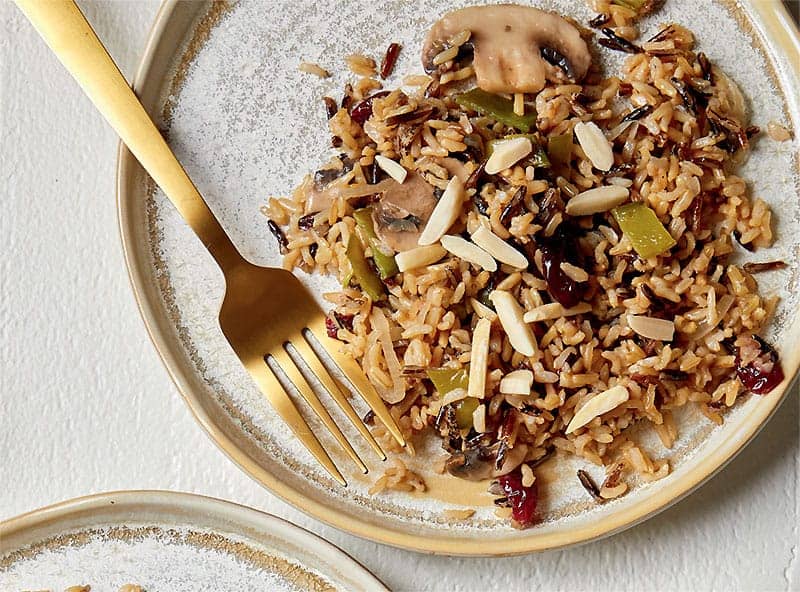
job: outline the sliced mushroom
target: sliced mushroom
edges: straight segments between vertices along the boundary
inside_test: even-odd
[[[383,243],[397,253],[417,248],[419,236],[436,204],[433,187],[429,184],[417,173],[409,172],[403,184],[390,180],[387,187],[378,201],[373,207],[372,216],[376,234]]]
[[[329,166],[315,172],[308,194],[308,197],[305,204],[305,214],[316,213],[330,208],[333,202],[338,195],[336,191],[335,181],[351,171],[353,167],[353,161],[346,157],[342,157],[340,165],[337,161],[336,166]]]
[[[479,481],[497,477],[509,473],[518,467],[524,460],[529,449],[526,444],[518,444],[509,450],[499,471],[495,469],[496,451],[492,449],[482,446],[470,448],[462,452],[455,452],[446,460],[445,469],[452,475],[459,478],[472,481]]]
[[[464,185],[465,185],[470,175],[464,162],[452,157],[445,157],[438,160],[443,168],[445,168],[451,177],[458,177]]]
[[[427,35],[422,54],[423,65],[428,67],[434,58],[445,46],[448,39],[464,30],[469,30],[474,51],[473,65],[479,87],[487,92],[500,93],[535,93],[543,88],[547,79],[580,81],[586,74],[591,62],[589,51],[577,28],[557,14],[533,8],[509,4],[470,7],[450,12],[436,22]]]

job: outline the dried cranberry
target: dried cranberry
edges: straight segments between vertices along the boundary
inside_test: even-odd
[[[363,126],[364,123],[372,116],[373,110],[373,100],[379,98],[387,96],[390,93],[387,91],[381,91],[370,96],[355,104],[350,111],[350,115],[353,121]]]
[[[536,520],[537,494],[535,482],[531,487],[523,487],[521,472],[517,470],[513,472],[499,477],[498,481],[512,507],[512,518],[518,525],[524,528],[533,524]]]
[[[325,324],[326,330],[328,337],[333,339],[337,339],[337,334],[339,328],[334,320],[330,317],[326,317]]]
[[[577,305],[582,299],[585,288],[566,274],[561,268],[561,264],[567,260],[565,254],[565,243],[554,242],[552,243],[541,243],[538,247],[542,255],[542,262],[544,277],[548,286],[548,291],[553,298],[566,308],[570,308]]]
[[[754,335],[753,337],[761,347],[761,353],[756,359],[745,365],[741,364],[740,351],[736,355],[736,368],[737,376],[744,386],[753,393],[761,395],[766,395],[785,379],[777,353],[770,345],[760,338]]]

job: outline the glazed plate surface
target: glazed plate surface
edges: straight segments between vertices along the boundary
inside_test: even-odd
[[[232,460],[275,493],[316,518],[362,537],[420,551],[469,555],[521,553],[570,545],[618,531],[677,501],[719,469],[745,445],[776,410],[787,389],[785,385],[765,397],[745,397],[717,429],[692,409],[679,416],[680,439],[670,451],[659,446],[655,437],[646,433],[636,435],[655,459],[668,459],[673,473],[656,483],[636,485],[626,496],[598,507],[574,478],[579,467],[599,477],[599,469],[573,459],[557,457],[540,469],[543,522],[532,529],[517,532],[497,517],[485,487],[436,476],[429,468],[442,453],[435,442],[416,441],[418,456],[406,462],[425,477],[430,491],[424,496],[392,493],[370,496],[367,490],[384,468],[366,448],[360,451],[372,470],[367,477],[350,471],[348,488],[338,487],[289,433],[239,363],[220,330],[216,319],[223,292],[222,274],[165,197],[155,189],[126,150],[121,149],[118,181],[121,230],[133,286],[150,334],[175,381],[199,422]],[[339,96],[348,74],[343,57],[361,52],[379,59],[391,41],[405,46],[388,86],[399,86],[404,75],[421,71],[418,57],[425,31],[444,9],[434,1],[374,3],[363,0],[329,3],[242,0],[233,4],[165,3],[134,85],[143,101],[164,130],[173,149],[243,255],[258,265],[279,265],[279,252],[259,210],[271,195],[286,195],[309,173],[327,160],[329,139],[321,101],[323,95]],[[733,77],[749,99],[753,124],[765,129],[768,121],[777,120],[797,132],[800,115],[797,32],[779,2],[667,1],[663,10],[641,23],[646,38],[667,22],[687,25],[697,36],[699,48]],[[779,348],[788,377],[796,373],[800,352],[795,346],[800,335],[800,201],[798,197],[798,142],[776,143],[763,136],[740,174],[750,181],[751,191],[773,206],[776,245],[758,253],[758,260],[784,259],[788,269],[758,275],[761,291],[781,295],[781,303],[767,335]],[[592,15],[582,1],[542,0],[535,5],[568,14],[585,23]],[[300,61],[317,62],[335,75],[323,80],[297,71]],[[329,279],[299,275],[317,296],[336,287]],[[443,510],[476,507],[473,517],[455,526]],[[336,455],[337,464],[346,471],[352,467],[343,455]],[[334,445],[322,428],[316,430],[333,451]],[[452,7],[476,3],[459,0]],[[361,444],[354,430],[350,440]],[[619,65],[608,63],[607,73]]]
[[[278,592],[387,591],[376,578],[343,552],[316,536],[279,518],[222,500],[189,494],[164,491],[129,491],[102,494],[76,499],[35,511],[0,524],[0,590],[63,590],[70,586],[90,585],[93,592],[115,592],[125,584],[138,584],[148,592],[175,592],[195,590],[268,590]]]

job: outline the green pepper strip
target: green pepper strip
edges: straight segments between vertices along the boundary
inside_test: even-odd
[[[367,207],[357,210],[353,213],[354,218],[357,224],[362,230],[366,237],[372,253],[372,257],[379,272],[381,279],[385,279],[393,276],[399,273],[394,255],[388,255],[381,250],[381,243],[374,229],[372,218],[372,208]]]
[[[629,239],[639,256],[646,259],[660,254],[676,245],[676,242],[659,220],[653,210],[643,203],[637,202],[617,207],[612,210],[613,215],[623,232]]]
[[[532,143],[535,148],[535,152],[531,156],[527,157],[527,163],[537,168],[549,168],[551,165],[546,153],[538,144],[538,139],[536,134],[512,134],[488,141],[486,157],[490,157],[498,145],[507,140],[523,137],[528,138]]]
[[[426,370],[426,373],[441,397],[452,391],[458,388],[468,390],[469,374],[469,369],[434,368]],[[452,404],[456,415],[456,421],[460,429],[472,427],[473,419],[472,414],[481,402],[476,398],[468,397]]]
[[[548,146],[547,151],[550,161],[556,164],[566,165],[569,164],[572,150],[572,134],[562,134],[564,135],[550,136],[548,139]]]
[[[536,122],[536,113],[534,112],[519,116],[514,113],[512,100],[476,88],[461,94],[457,95],[454,100],[461,107],[473,110],[485,115],[489,116],[510,127],[518,129],[527,134]]]
[[[384,287],[380,279],[370,266],[365,256],[361,242],[353,232],[347,244],[346,255],[351,265],[352,275],[355,280],[373,301],[379,301],[385,297]]]

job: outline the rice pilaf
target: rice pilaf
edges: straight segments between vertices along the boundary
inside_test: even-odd
[[[538,92],[488,93],[475,86],[476,66],[489,45],[475,28],[459,30],[436,43],[422,56],[427,75],[406,76],[406,89],[385,90],[374,74],[374,61],[350,56],[347,64],[368,74],[347,87],[338,109],[327,109],[336,156],[285,198],[272,198],[263,211],[283,236],[284,266],[337,276],[344,288],[324,296],[332,306],[328,329],[359,362],[408,439],[412,456],[415,437],[440,436],[445,453],[439,469],[466,480],[494,479],[490,489],[510,511],[516,527],[535,522],[535,465],[558,449],[607,468],[605,482],[594,484],[586,473],[577,477],[595,500],[620,497],[628,488],[623,476],[633,471],[646,481],[668,475],[669,463],[653,461],[625,430],[638,421],[651,424],[665,447],[672,447],[677,435],[673,410],[692,403],[717,425],[741,394],[770,392],[783,378],[776,352],[758,336],[774,311],[778,298],[760,295],[752,273],[727,261],[736,249],[752,250],[772,244],[771,213],[763,199],[750,197],[745,180],[735,174],[758,128],[749,127],[745,101],[735,83],[703,54],[695,52],[692,32],[677,24],[666,25],[647,41],[637,42],[636,8],[600,0],[593,2],[602,13],[590,23],[606,43],[592,50],[629,52],[619,76],[603,77],[595,59],[581,80],[565,51],[542,46],[547,81]],[[424,481],[398,458],[372,489],[424,490]],[[402,451],[378,424],[373,428],[388,451]],[[587,42],[594,32],[566,22]]]

